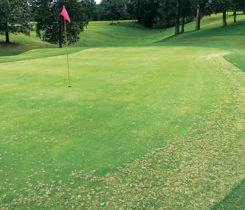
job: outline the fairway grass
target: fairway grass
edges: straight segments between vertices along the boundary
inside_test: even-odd
[[[239,16],[241,23],[224,29],[217,28],[221,24],[220,16],[213,16],[203,20],[203,30],[197,33],[191,32],[194,22],[187,25],[188,33],[176,37],[168,38],[174,29],[160,30],[148,30],[132,25],[136,23],[123,22],[117,26],[109,26],[107,21],[92,23],[77,45],[70,49],[70,63],[73,88],[67,88],[66,59],[63,49],[37,49],[15,56],[0,57],[0,202],[0,209],[53,209],[71,208],[84,209],[130,209],[134,208],[195,209],[226,209],[243,208],[245,170],[244,111],[245,92],[244,65],[242,57],[245,53],[243,45],[244,16]]]

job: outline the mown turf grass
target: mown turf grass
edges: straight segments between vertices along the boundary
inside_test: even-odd
[[[1,35],[0,36],[0,56],[6,56],[17,55],[33,49],[38,49],[42,48],[55,47],[55,46],[45,42],[43,42],[37,37],[35,32],[33,31],[32,31],[29,36],[22,34],[10,34],[10,43],[8,44],[5,43],[5,36]]]
[[[189,208],[204,209],[219,205],[223,207],[224,198],[245,178],[244,155],[244,73],[228,61],[238,66],[243,65],[236,55],[243,56],[243,21],[245,16],[239,16],[240,23],[221,30],[221,19],[220,15],[204,18],[202,31],[193,33],[194,23],[187,24],[187,33],[172,38],[173,29],[161,30],[152,30],[135,27],[135,23],[125,22],[112,27],[106,22],[91,23],[87,31],[83,34],[77,48],[72,48],[70,57],[73,89],[67,88],[66,61],[63,49],[53,49],[35,50],[16,56],[0,57],[0,96],[0,208],[7,208],[86,208],[159,208],[174,209]],[[237,196],[230,197],[231,208],[240,207],[235,201]],[[237,194],[241,197],[244,191],[240,190]],[[228,17],[230,25],[233,17]]]
[[[234,188],[224,199],[216,205],[214,206],[213,210],[222,209],[245,209],[245,179],[243,179],[238,185],[234,187]]]

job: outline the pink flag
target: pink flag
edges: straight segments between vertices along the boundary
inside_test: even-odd
[[[71,21],[66,9],[64,5],[63,8],[63,9],[61,13],[59,14],[61,15],[65,18],[63,19],[66,20],[70,23]]]

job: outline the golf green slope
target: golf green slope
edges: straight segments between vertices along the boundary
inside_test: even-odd
[[[150,30],[135,26],[135,23],[125,22],[112,27],[106,22],[91,23],[78,44],[71,49],[70,62],[73,88],[67,88],[66,61],[63,49],[39,49],[15,56],[0,57],[0,197],[0,208],[35,209],[60,209],[64,208],[91,209],[145,208],[190,209],[225,208],[227,202],[231,203],[230,208],[245,208],[240,198],[244,197],[245,159],[244,122],[245,76],[241,69],[245,66],[241,57],[245,54],[244,35],[245,16],[239,15],[239,24],[230,26],[224,29],[220,28],[221,18],[217,15],[203,19],[203,29],[199,32],[192,31],[194,23],[188,24],[186,28],[188,32],[176,37],[170,37],[174,29],[160,30]]]

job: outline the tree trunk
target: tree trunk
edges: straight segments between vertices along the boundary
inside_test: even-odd
[[[62,43],[63,42],[59,41],[59,48],[62,48]]]
[[[179,34],[179,17],[176,17],[176,22],[175,31],[175,35]]]
[[[237,11],[235,9],[234,14],[234,23],[238,22],[237,21],[236,18],[237,14]]]
[[[223,27],[226,27],[227,25],[226,15],[226,11],[224,11],[223,14]]]
[[[179,34],[179,24],[180,26],[179,19],[179,0],[176,0],[176,18],[175,31],[175,35]]]
[[[200,5],[198,5],[197,8],[196,22],[196,29],[197,31],[200,30],[200,23],[201,19],[200,12]]]
[[[62,28],[61,24],[62,26],[62,21],[60,21],[60,23],[59,27],[60,25],[59,30],[59,48],[62,48],[62,35],[63,37]]]
[[[185,16],[183,16],[182,19],[182,28],[181,33],[184,33],[185,21]]]
[[[4,42],[9,43],[10,43],[9,35],[8,24],[6,23],[5,27],[6,25],[6,32],[5,30],[6,36],[6,41]]]

